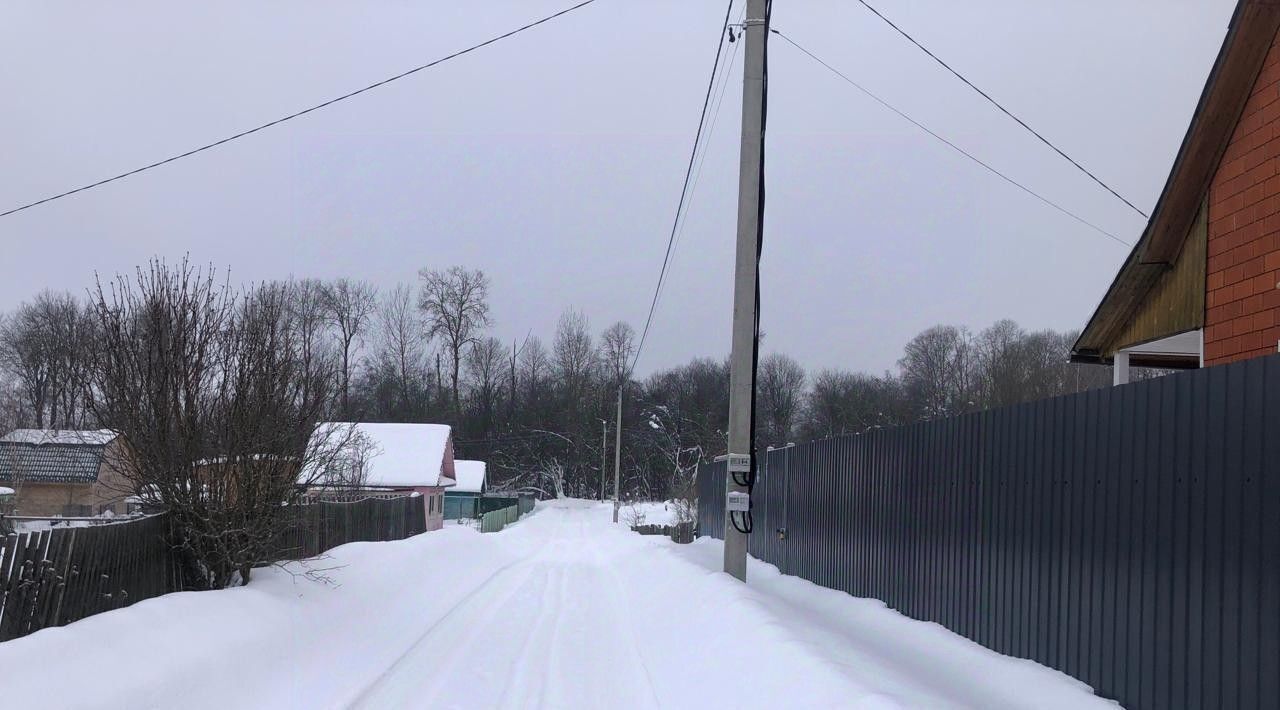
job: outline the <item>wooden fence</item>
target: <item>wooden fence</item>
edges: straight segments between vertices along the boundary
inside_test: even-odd
[[[89,616],[181,589],[180,559],[169,543],[169,522],[163,514],[134,521],[90,527],[63,528],[8,535],[0,539],[0,643],[44,628],[61,626]],[[387,500],[370,499],[351,503],[320,503],[294,507],[295,521],[281,537],[276,555],[263,563],[312,557],[348,542],[398,540],[425,531],[424,500],[420,495]]]
[[[505,526],[515,522],[520,518],[520,508],[516,505],[512,505],[507,507],[485,513],[481,517],[481,533],[488,533],[501,531]]]
[[[287,527],[278,544],[274,561],[310,558],[345,543],[399,540],[424,532],[426,520],[422,495],[387,499],[369,498],[353,502],[326,502],[297,506],[293,509],[295,518]]]
[[[60,626],[86,617],[171,591],[178,579],[175,568],[176,559],[165,539],[168,525],[162,515],[133,522],[91,527],[60,528],[6,536],[0,548],[0,641],[16,638],[49,626]]]
[[[679,523],[662,525],[658,524],[644,524],[632,526],[631,530],[643,536],[655,536],[659,535],[670,537],[675,543],[686,544],[693,542],[695,529],[693,522],[683,522]]]

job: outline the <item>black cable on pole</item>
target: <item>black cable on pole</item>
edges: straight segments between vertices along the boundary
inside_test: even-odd
[[[1149,214],[1143,211],[1058,147],[1016,115],[960,73],[871,5],[865,0],[858,0],[858,2],[945,69],[1026,130],[1059,155],[1141,216],[1149,219]]]
[[[137,174],[196,154],[222,145],[353,97],[464,55],[513,36],[593,3],[597,0],[583,0],[576,4],[552,14],[438,59],[332,99],[216,141],[129,171],[80,187],[1,212],[1,218],[42,204],[66,197]]]
[[[750,426],[748,442],[750,465],[745,477],[740,478],[737,473],[732,474],[736,485],[747,488],[748,500],[748,510],[739,514],[739,518],[735,518],[731,510],[729,518],[736,531],[749,536],[753,529],[753,516],[750,508],[758,467],[756,452],[756,412],[757,398],[756,375],[758,369],[761,298],[759,268],[763,248],[766,187],[765,174],[765,142],[767,127],[768,93],[768,36],[771,31],[771,18],[772,0],[766,0],[763,33],[761,91],[761,109],[759,147],[757,212],[754,297],[754,314],[750,384]]]
[[[693,145],[686,170],[684,180],[663,261],[646,320],[629,371],[633,372],[638,361],[650,330],[656,307],[669,264],[673,246],[689,189],[690,183],[706,117],[717,75],[731,12],[734,0],[729,0],[721,30],[712,69],[702,107]]]
[[[1100,227],[1008,176],[946,138],[932,130],[859,84],[780,31],[773,29],[774,33],[819,64],[867,96],[915,126],[998,177],[1065,215],[1118,243],[1131,248],[1133,244]]]

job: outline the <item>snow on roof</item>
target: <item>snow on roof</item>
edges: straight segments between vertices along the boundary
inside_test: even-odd
[[[455,459],[454,464],[456,484],[453,490],[457,492],[472,493],[481,493],[484,486],[486,474],[486,465],[484,461],[462,460]]]
[[[452,486],[454,481],[442,475],[444,459],[450,438],[451,426],[438,424],[402,424],[326,422],[318,425],[312,437],[313,446],[323,446],[326,439],[334,437],[348,437],[348,441],[360,440],[362,447],[367,441],[368,451],[364,453],[365,485],[374,486]],[[350,432],[340,429],[350,427]]]
[[[42,445],[47,444],[70,445],[79,444],[99,446],[107,444],[116,438],[118,434],[111,430],[67,430],[45,429],[16,429],[0,438],[0,442]]]

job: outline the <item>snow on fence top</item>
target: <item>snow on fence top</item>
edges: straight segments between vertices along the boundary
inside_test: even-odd
[[[443,475],[445,458],[450,448],[451,427],[447,425],[325,422],[318,425],[312,437],[312,446],[323,447],[326,441],[343,440],[351,455],[344,457],[349,461],[358,461],[363,471],[363,483],[368,486],[417,487],[452,486],[455,481]],[[308,481],[316,477],[304,471],[303,475]]]
[[[104,429],[100,430],[16,429],[0,438],[0,442],[41,445],[50,444],[70,445],[77,444],[100,446],[109,443],[118,436],[116,432]]]
[[[454,460],[456,485],[452,490],[456,492],[473,493],[481,493],[484,485],[486,473],[486,465],[484,461],[464,460]]]

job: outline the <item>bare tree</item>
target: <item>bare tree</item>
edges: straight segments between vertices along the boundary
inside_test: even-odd
[[[345,493],[351,489],[367,486],[373,461],[385,452],[377,441],[351,424],[341,423],[329,423],[322,426],[312,437],[314,446],[334,447],[333,456],[325,456],[323,451],[312,452],[321,460],[327,460],[329,465],[305,476],[313,479],[313,488],[321,491],[320,496],[324,497],[324,488],[340,488],[337,498],[342,499],[350,498]]]
[[[774,353],[763,358],[760,363],[757,384],[757,430],[764,438],[763,444],[784,445],[791,441],[796,429],[804,398],[806,377],[804,369],[792,358],[784,354]]]
[[[469,348],[466,358],[466,368],[469,382],[471,386],[471,395],[478,420],[478,432],[485,436],[493,432],[499,404],[500,387],[505,357],[505,347],[498,338],[490,337],[478,341]]]
[[[281,534],[300,523],[293,505],[301,500],[301,472],[324,469],[340,447],[317,445],[310,434],[329,397],[330,373],[309,371],[303,361],[296,329],[289,327],[287,290],[279,285],[261,287],[243,296],[184,262],[179,268],[155,262],[132,278],[118,277],[108,289],[99,284],[91,300],[101,335],[93,352],[90,409],[99,422],[124,435],[131,445],[115,465],[129,481],[131,491],[169,511],[176,548],[182,553],[187,586],[214,589],[248,581],[253,567],[273,561]]]
[[[592,344],[587,318],[582,312],[572,308],[565,311],[559,319],[553,346],[556,371],[570,407],[576,407],[581,401],[585,394],[592,375],[598,363],[597,353]]]
[[[815,375],[805,406],[801,435],[811,439],[863,432],[905,423],[911,419],[906,411],[907,405],[900,381],[890,374],[879,377],[862,373],[850,373],[837,370],[825,370]]]
[[[627,379],[629,375],[630,362],[636,347],[634,329],[627,323],[619,321],[606,328],[602,336],[602,357],[614,388]]]
[[[30,302],[22,304],[12,316],[0,322],[0,369],[20,385],[36,426],[73,428],[84,422],[82,400],[85,383],[88,349],[92,347],[93,335],[92,321],[76,299],[69,294],[45,291]]]
[[[414,294],[410,286],[399,284],[387,294],[378,311],[379,337],[378,360],[394,372],[400,400],[400,410],[407,412],[416,411],[413,402],[425,385],[427,335],[416,307]]]
[[[331,325],[336,329],[340,350],[340,381],[341,405],[344,416],[350,416],[350,389],[355,349],[360,342],[377,306],[377,291],[370,283],[341,278],[325,285],[322,293],[327,316]]]
[[[477,341],[482,329],[491,325],[488,300],[489,279],[481,270],[469,270],[456,266],[444,271],[422,269],[419,273],[421,284],[419,307],[425,316],[430,334],[441,338],[444,347],[450,358],[452,399],[455,412],[461,412],[459,379],[462,356],[466,347]]]
[[[23,402],[22,394],[16,381],[9,377],[4,371],[0,369],[0,431],[6,432],[21,427],[30,423]]]
[[[965,328],[952,326],[934,326],[922,332],[907,343],[899,365],[903,384],[909,401],[920,420],[946,416],[972,410],[978,406],[979,395],[977,390],[975,361],[972,337]]]
[[[287,282],[287,317],[292,339],[307,372],[333,372],[335,359],[329,339],[329,322],[324,283],[316,278]]]
[[[549,416],[551,385],[550,381],[552,365],[546,349],[539,338],[535,336],[527,341],[519,356],[518,372],[519,388],[524,405],[522,414],[525,418],[540,425],[545,425]]]

